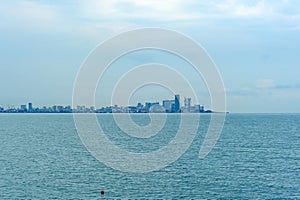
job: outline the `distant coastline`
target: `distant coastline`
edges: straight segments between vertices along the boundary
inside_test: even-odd
[[[131,106],[121,107],[114,105],[116,106],[113,106],[103,107],[98,109],[90,108],[92,107],[86,108],[85,106],[81,106],[80,105],[81,109],[73,108],[73,109],[68,106],[65,107],[61,106],[56,106],[59,108],[53,109],[52,107],[44,108],[34,108],[31,110],[25,110],[18,108],[11,108],[5,109],[1,107],[0,108],[0,114],[8,114],[12,113],[23,114],[56,114],[77,113],[95,113],[99,114],[112,113],[134,113],[138,114],[149,113],[171,113],[169,114],[176,113],[207,113],[205,114],[214,113],[229,113],[227,112],[215,112],[211,110],[199,110],[187,111],[183,108],[176,112],[168,111],[166,110],[161,106],[150,107],[149,109],[139,110],[134,107],[136,106]]]
[[[98,108],[94,106],[87,107],[83,105],[77,105],[74,109],[70,105],[66,106],[58,105],[54,105],[49,107],[45,106],[41,107],[34,107],[33,103],[29,102],[26,106],[26,104],[19,105],[21,106],[17,108],[14,107],[4,108],[0,106],[0,113],[218,113],[211,110],[205,110],[203,105],[198,104],[191,106],[191,98],[185,97],[183,106],[180,105],[180,94],[175,94],[174,99],[168,100],[163,100],[161,105],[159,102],[145,102],[145,104],[139,103],[135,106],[124,106],[114,105]]]

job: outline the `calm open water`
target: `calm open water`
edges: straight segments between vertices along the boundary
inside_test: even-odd
[[[0,114],[0,199],[107,199],[112,198],[129,199],[138,199],[142,198],[151,199],[177,199],[181,198],[192,199],[262,199],[285,198],[300,199],[300,114],[231,114],[227,115],[224,129],[216,146],[204,160],[198,160],[198,154],[209,123],[210,115],[201,115],[199,130],[192,144],[186,153],[178,160],[162,170],[143,174],[120,172],[107,167],[98,161],[89,153],[81,142],[75,128],[74,122],[71,114]],[[166,144],[174,137],[174,131],[178,128],[179,116],[174,114],[167,117],[166,128],[162,129],[163,132],[154,137],[147,139],[131,139],[126,135],[121,133],[115,125],[111,115],[98,115],[99,121],[110,138],[117,145],[129,150],[140,152],[147,152],[157,149]],[[134,115],[133,119],[137,124],[145,125],[150,122],[148,115]],[[105,195],[101,196],[99,192],[100,188],[105,190]]]

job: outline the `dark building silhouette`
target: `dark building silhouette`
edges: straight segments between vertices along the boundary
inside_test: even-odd
[[[180,95],[178,94],[176,95],[175,96],[175,101],[174,108],[174,112],[180,112]]]
[[[33,109],[32,103],[28,103],[28,110],[30,111],[34,110]]]

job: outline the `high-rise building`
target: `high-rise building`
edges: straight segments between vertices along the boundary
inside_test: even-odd
[[[31,102],[29,103],[28,104],[28,110],[31,111],[33,110],[33,106]]]
[[[174,112],[180,112],[180,95],[178,94],[176,95],[175,96],[175,100],[174,98],[175,103],[174,108]]]
[[[185,96],[184,101],[184,109],[187,111],[185,112],[190,112],[191,102],[191,98],[186,98]]]

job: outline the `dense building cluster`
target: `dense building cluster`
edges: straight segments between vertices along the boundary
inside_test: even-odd
[[[18,108],[9,108],[5,109],[0,106],[0,112],[5,113],[165,113],[163,112],[170,113],[196,113],[213,112],[209,110],[204,110],[204,106],[200,105],[191,105],[191,98],[184,98],[184,104],[182,107],[180,104],[180,95],[175,95],[174,99],[170,100],[163,100],[161,105],[159,102],[146,102],[145,104],[139,103],[135,106],[118,106],[118,105],[103,107],[97,109],[93,106],[89,107],[83,106],[77,106],[75,109],[70,106],[65,106],[55,105],[50,107],[44,106],[40,108],[38,107],[33,107],[33,103],[28,103],[28,105],[22,105]]]

